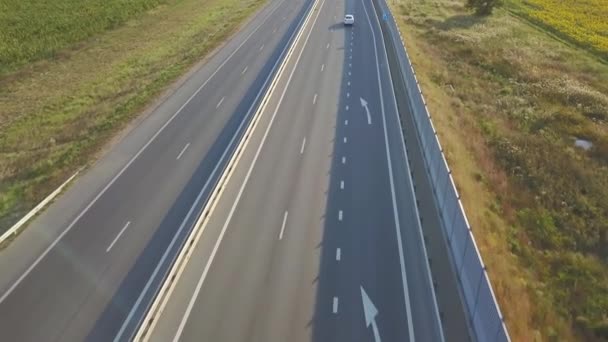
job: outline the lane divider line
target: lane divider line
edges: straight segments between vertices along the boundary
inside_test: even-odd
[[[183,155],[190,145],[190,143],[187,143],[180,152],[176,158],[176,160],[179,160],[181,157]]]
[[[107,246],[106,253],[107,253],[111,250],[114,245],[118,240],[126,229],[127,229],[131,222],[129,221],[127,221],[127,222],[120,231],[108,247]]]
[[[341,250],[342,249],[338,248],[336,250],[336,261],[340,261],[341,259]]]
[[[340,189],[343,190],[344,188],[344,183],[343,179],[340,183]]]
[[[248,69],[248,66],[246,66],[241,73],[241,75],[245,74]]]
[[[306,143],[306,138],[303,138],[302,145],[301,144],[300,154],[303,154],[304,152],[305,147]]]
[[[316,104],[317,96],[317,95],[315,92],[313,99],[313,104]]]
[[[338,297],[333,297],[333,306],[332,310],[333,314],[337,314],[338,313],[338,309],[339,301]]]
[[[339,210],[338,217],[339,221],[342,221],[343,219],[343,211],[341,210]]]
[[[288,211],[285,211],[283,218],[282,225],[279,236],[279,240],[282,240],[284,233],[288,216]]]
[[[216,109],[220,107],[223,102],[225,98],[226,97],[222,97],[220,101],[217,103],[216,108]]]

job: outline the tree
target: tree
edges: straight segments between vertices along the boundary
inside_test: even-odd
[[[467,8],[474,10],[477,15],[484,16],[490,15],[495,7],[500,4],[500,0],[467,0]]]

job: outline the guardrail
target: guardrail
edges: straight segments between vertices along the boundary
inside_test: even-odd
[[[461,201],[440,143],[414,70],[409,58],[401,33],[385,0],[373,0],[372,2],[381,18],[381,28],[386,47],[400,115],[412,114],[416,129],[417,137],[421,147],[426,170],[430,181],[439,214],[443,232],[449,247],[449,253],[456,272],[471,326],[476,339],[480,341],[511,341],[481,256],[478,249]]]

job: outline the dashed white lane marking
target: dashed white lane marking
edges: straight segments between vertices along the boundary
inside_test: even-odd
[[[343,217],[343,212],[344,211],[340,210],[339,211],[338,217],[339,221],[342,221]]]
[[[342,164],[345,164],[346,162],[346,157],[343,156],[342,159]]]
[[[325,71],[324,70],[325,65],[323,64],[322,63],[321,70],[321,71]]]
[[[284,232],[286,225],[288,215],[288,211],[285,211],[282,224],[281,230],[279,236],[279,240],[282,240],[284,233]]]
[[[352,68],[352,63],[349,63],[349,68]]]
[[[349,70],[348,75],[351,76],[351,71],[350,72]]]
[[[347,112],[349,110],[349,106],[347,104],[345,108],[346,110]]]
[[[352,55],[349,55],[349,59],[352,59]]]
[[[113,246],[118,240],[120,237],[130,224],[130,221],[127,221],[127,222],[123,228],[120,231],[111,243],[106,250],[106,252],[109,252]]]
[[[347,85],[350,86],[351,84],[350,80],[349,82],[348,80]]]
[[[316,104],[317,96],[316,92],[313,97],[313,104]]]
[[[345,125],[348,125],[348,120],[345,120]]]
[[[334,314],[337,314],[338,312],[338,297],[333,297],[333,310],[332,310]]]
[[[176,160],[179,160],[184,153],[190,145],[190,143],[187,143],[180,152],[177,157]]]
[[[344,187],[344,181],[341,181],[340,184],[340,189],[342,189],[343,191]]]
[[[326,48],[327,49],[329,49],[330,45],[331,44],[327,43]]]
[[[336,250],[336,260],[339,261],[341,260],[341,250],[342,249],[338,248]]]
[[[273,33],[276,33],[277,29],[276,26],[273,30]]]
[[[226,97],[222,97],[220,101],[217,103],[216,108],[216,109],[220,107],[220,106],[223,102],[225,98]]]
[[[259,49],[259,51],[262,51],[264,47],[264,45],[263,43]]]
[[[348,91],[346,95],[347,97],[348,99],[350,97],[350,93]]]
[[[301,154],[303,154],[306,143],[306,138],[304,138],[301,146],[300,153]]]
[[[248,66],[246,66],[243,70],[241,74],[245,74],[248,69]]]
[[[344,137],[343,140],[344,143],[347,143],[347,137]]]

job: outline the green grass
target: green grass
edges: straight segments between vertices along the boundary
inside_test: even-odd
[[[608,151],[608,66],[595,54],[565,44],[504,9],[487,18],[472,17],[463,7],[464,1],[442,0],[391,0],[392,4],[408,44],[408,48],[461,193],[508,325],[514,341],[555,340],[593,340],[606,333],[608,306]],[[574,147],[575,137],[593,141],[594,147],[588,151]],[[571,6],[571,12],[581,7]]]
[[[0,75],[27,63],[44,58],[52,58],[58,51],[103,31],[117,27],[129,19],[162,3],[168,2],[164,0],[92,0],[88,1],[76,0],[60,0],[48,1],[26,0],[1,0],[0,5]]]
[[[70,29],[65,31],[66,36],[50,42],[36,38],[25,39],[23,45],[32,45],[18,48],[21,52],[11,55],[8,69],[15,69],[0,76],[0,231],[5,230],[77,169],[95,160],[97,154],[112,137],[137,115],[140,110],[193,64],[216,47],[238,28],[239,24],[263,4],[265,0],[179,0],[137,1],[90,1],[91,10],[77,5],[78,13],[90,13],[103,18],[69,14]],[[62,25],[55,23],[53,15],[61,22],[66,21],[64,11],[60,7],[76,1],[44,1],[58,7],[46,13],[43,26],[54,32]],[[39,1],[13,1],[10,8],[16,16],[29,14]],[[90,24],[97,27],[80,34],[74,32]],[[38,30],[25,31],[24,36],[36,35]],[[108,19],[116,11],[124,13]],[[2,28],[3,34],[11,30]]]

